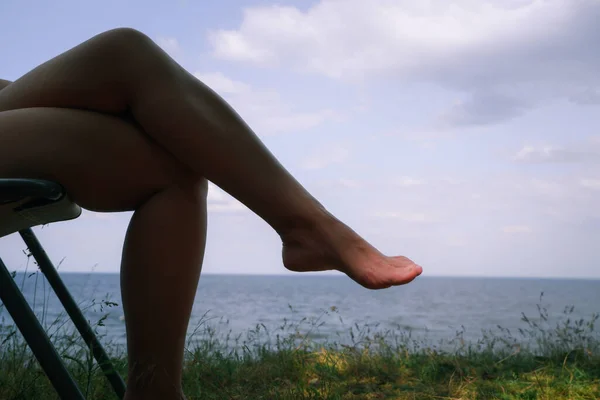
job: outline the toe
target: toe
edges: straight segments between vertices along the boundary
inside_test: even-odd
[[[413,267],[415,271],[416,275],[417,276],[421,275],[423,271],[423,269],[420,265],[414,264],[414,267]]]

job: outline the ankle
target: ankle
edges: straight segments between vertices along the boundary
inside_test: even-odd
[[[309,212],[307,212],[300,214],[283,216],[276,219],[271,225],[283,240],[288,238],[292,238],[300,234],[303,235],[310,232],[318,232],[333,224],[337,219],[331,214],[320,204]]]
[[[284,219],[280,221],[275,229],[279,235],[283,243],[289,243],[310,237],[316,239],[327,240],[327,232],[332,231],[334,227],[340,223],[333,215],[324,210],[322,212],[316,213],[311,215]]]

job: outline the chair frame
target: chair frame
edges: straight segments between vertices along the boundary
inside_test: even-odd
[[[54,216],[42,213],[45,217],[45,221],[34,218],[25,223],[25,227],[18,231],[38,265],[98,363],[118,398],[123,399],[126,388],[125,383],[113,366],[108,356],[88,322],[60,277],[56,269],[30,227],[36,225],[76,218],[81,214],[81,208],[69,200],[64,188],[57,183],[44,180],[16,179],[0,179],[0,207],[10,207],[26,198],[15,210],[25,211],[28,216],[40,209],[53,205],[61,201],[71,207],[69,214]],[[84,397],[76,383],[66,368],[61,358],[0,257],[0,299],[23,336],[61,399],[70,400],[83,400]],[[3,193],[7,198],[7,192],[13,193],[15,202],[11,199],[2,201]]]

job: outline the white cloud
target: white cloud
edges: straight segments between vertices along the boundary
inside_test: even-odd
[[[582,105],[595,105],[600,104],[600,89],[596,88],[587,88],[578,93],[571,95],[569,99],[573,102]]]
[[[397,179],[392,180],[392,183],[396,185],[405,187],[414,186],[418,186],[423,185],[426,183],[422,180],[409,177],[402,177]]]
[[[196,73],[195,76],[197,78],[221,95],[234,94],[246,93],[250,91],[250,85],[247,84],[240,81],[234,80],[227,77],[222,72],[213,72],[209,73]]]
[[[210,87],[225,99],[259,136],[281,133],[304,131],[315,127],[327,121],[341,119],[343,114],[333,109],[325,109],[305,111],[299,111],[294,109],[291,104],[285,101],[277,91],[265,89],[257,89],[246,83],[232,79],[219,72],[197,72],[193,75]]]
[[[463,181],[453,177],[445,177],[440,179],[441,183],[455,186],[455,185],[459,185],[464,182]]]
[[[157,44],[174,59],[178,59],[182,54],[182,50],[180,45],[177,39],[172,37],[158,37],[156,41]]]
[[[513,158],[514,161],[529,163],[564,163],[587,162],[592,161],[596,162],[600,161],[600,152],[587,150],[575,149],[569,149],[562,147],[558,147],[546,145],[537,147],[526,145],[522,148],[521,148]]]
[[[412,212],[374,212],[372,215],[375,217],[384,218],[388,218],[400,220],[405,222],[418,223],[432,222],[433,221],[432,217],[424,213]]]
[[[512,226],[506,226],[502,228],[503,232],[509,234],[521,234],[530,233],[532,232],[532,228],[528,226],[524,225],[514,225]]]
[[[563,182],[559,182],[546,179],[539,179],[535,178],[530,180],[530,187],[533,193],[543,196],[550,197],[559,198],[563,198],[568,195],[572,194],[571,189],[567,183]]]
[[[529,40],[556,33],[556,28],[568,18],[568,2],[564,1],[543,4],[537,1],[513,9],[499,6],[498,2],[465,0],[459,1],[407,1],[373,0],[369,2],[358,0],[322,0],[305,12],[289,6],[264,6],[245,9],[243,21],[238,30],[218,30],[211,34],[215,55],[220,58],[266,64],[296,64],[300,61],[303,68],[320,72],[333,77],[343,77],[388,71],[409,73],[437,63],[456,54],[502,42]],[[554,23],[551,28],[528,25],[541,19]]]
[[[600,189],[600,179],[595,179],[583,178],[579,180],[580,185],[586,188],[597,190]]]
[[[492,124],[517,117],[523,114],[529,108],[529,104],[516,96],[506,95],[499,93],[491,91],[474,91],[467,100],[460,100],[444,112],[438,117],[437,124],[440,128],[459,126],[468,126]]]
[[[532,146],[526,145],[515,155],[514,159],[517,161],[523,161],[532,158],[532,156],[537,157],[546,158],[549,154],[552,149],[551,147],[545,147],[541,149],[537,149]]]
[[[333,146],[323,147],[310,156],[302,162],[302,168],[310,170],[322,169],[329,166],[342,163],[348,160],[350,153],[349,149],[340,145],[335,145]]]
[[[544,178],[537,178],[532,174],[520,172],[512,174],[504,173],[491,175],[483,173],[477,177],[465,177],[458,183],[444,184],[446,179],[433,177],[444,173],[433,173],[435,176],[423,176],[427,181],[427,185],[415,186],[411,191],[383,180],[372,182],[362,190],[364,202],[360,210],[374,210],[379,212],[361,211],[367,215],[379,217],[373,225],[393,225],[395,221],[412,222],[427,231],[425,236],[439,230],[445,231],[458,225],[466,233],[475,237],[482,234],[493,235],[496,230],[488,227],[498,226],[501,233],[505,226],[507,230],[524,233],[528,229],[535,229],[536,234],[540,234],[558,229],[578,229],[579,225],[588,223],[594,218],[600,217],[600,179],[587,178],[581,181],[579,171],[552,175]],[[516,220],[527,221],[527,224],[512,223]],[[525,224],[529,228],[518,228]]]
[[[328,179],[313,181],[312,187],[321,189],[324,188],[328,191],[333,189],[346,190],[364,189],[369,186],[369,182],[365,182],[354,179],[346,178],[339,178],[337,179]]]
[[[361,183],[355,180],[351,179],[342,178],[338,180],[339,185],[346,188],[357,189],[361,187]]]
[[[209,182],[207,200],[207,210],[210,212],[217,212],[221,213],[240,212],[249,211],[249,209],[243,204],[222,190],[211,182]]]
[[[212,31],[210,35],[214,55],[221,59],[246,62],[269,67],[285,67],[345,80],[388,79],[431,82],[463,93],[466,97],[440,117],[441,124],[464,126],[496,123],[519,116],[532,107],[550,98],[561,97],[582,104],[596,104],[600,102],[600,53],[591,50],[600,39],[597,23],[600,18],[600,3],[596,0],[513,1],[499,0],[370,0],[322,0],[304,10],[288,6],[260,6],[245,9],[242,22],[237,29]]]
[[[463,236],[459,235],[452,235],[447,238],[447,244],[452,247],[464,247],[468,245],[468,241]]]

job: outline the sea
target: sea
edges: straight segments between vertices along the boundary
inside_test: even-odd
[[[404,340],[423,347],[442,348],[467,343],[479,343],[491,333],[501,336],[509,335],[516,341],[531,341],[531,332],[571,326],[579,321],[590,322],[600,310],[600,280],[583,280],[503,278],[421,277],[407,285],[376,291],[365,289],[344,276],[300,275],[288,276],[228,275],[203,275],[199,283],[188,331],[188,343],[200,343],[209,339],[227,342],[227,346],[262,343],[275,344],[278,338],[294,335],[312,343],[334,343],[352,345],[370,338],[377,337],[392,341]],[[89,321],[106,345],[123,348],[127,341],[118,274],[90,273],[61,273],[61,277]],[[64,310],[40,272],[27,274],[18,273],[15,279],[47,330],[55,334],[60,329],[68,329]],[[12,321],[6,310],[0,304],[0,337],[10,331]],[[168,321],[161,321],[157,315],[156,330]],[[161,297],[162,293],[158,291],[153,296]]]

